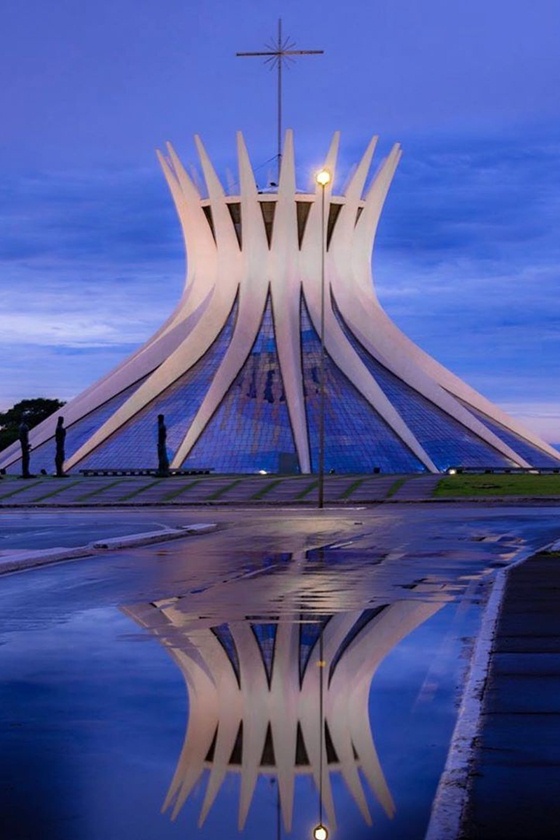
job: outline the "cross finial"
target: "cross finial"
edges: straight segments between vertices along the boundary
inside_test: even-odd
[[[277,69],[277,144],[278,180],[280,173],[282,133],[282,70],[284,62],[293,61],[295,56],[324,54],[324,50],[294,50],[295,42],[290,40],[290,37],[283,38],[282,31],[282,20],[278,19],[278,30],[276,43],[272,40],[267,43],[265,51],[249,52],[236,52],[237,57],[265,57],[265,63],[270,65],[270,69]]]

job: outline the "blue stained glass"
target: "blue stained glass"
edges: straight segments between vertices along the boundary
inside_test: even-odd
[[[235,305],[224,328],[212,346],[198,362],[89,455],[79,463],[78,468],[112,468],[116,466],[127,468],[157,468],[157,414],[164,413],[167,430],[167,445],[171,459],[181,443],[208,389],[214,374],[230,342],[237,309]],[[214,464],[201,464],[206,468]]]
[[[425,467],[389,427],[327,355],[325,361],[325,470],[340,473],[358,473],[371,472],[376,468],[385,473],[401,473],[424,472]],[[302,332],[305,398],[312,457],[313,472],[318,471],[320,399],[320,342],[303,305],[302,310]]]
[[[219,640],[225,650],[236,676],[238,684],[240,684],[241,674],[238,652],[229,624],[223,622],[223,624],[210,628]]]
[[[236,473],[279,470],[280,456],[295,459],[295,448],[277,352],[271,306],[268,300],[261,327],[248,358],[183,466],[214,468],[217,472]],[[170,458],[180,445],[204,398],[217,369],[229,346],[237,314],[236,305],[221,333],[203,358],[74,468],[157,467],[157,413],[165,414]],[[365,473],[377,468],[382,472],[399,473],[426,471],[422,464],[326,354],[325,359],[325,470],[340,473]],[[349,343],[440,471],[452,466],[512,467],[513,462],[400,379],[366,351],[346,325],[339,311],[335,312]],[[304,395],[313,472],[318,470],[320,395],[320,342],[302,301],[301,330]],[[67,428],[66,457],[70,457],[124,403],[145,380],[139,381]],[[465,408],[522,457],[537,467],[559,467],[559,462],[521,437],[465,404]],[[53,472],[55,448],[53,437],[32,451],[31,470]],[[10,472],[20,472],[20,459],[10,467]]]
[[[295,447],[276,349],[270,304],[268,302],[259,332],[249,356],[214,415],[184,463],[185,467],[200,465],[213,467],[217,472],[234,473],[254,472],[258,470],[278,471],[280,454],[295,454]]]
[[[272,679],[274,657],[277,629],[277,625],[272,623],[264,624],[253,624],[252,622],[251,627],[259,647],[266,672],[269,685]]]
[[[366,351],[346,326],[342,317],[338,311],[337,316],[350,342],[368,369],[388,398],[439,470],[443,471],[452,466],[477,466],[498,467],[511,466],[512,462],[455,419],[436,406],[392,373]]]
[[[21,474],[21,457],[20,457],[6,468],[6,472],[8,475]],[[50,461],[49,467],[44,468],[53,471],[54,469],[54,447]],[[31,455],[30,469],[33,470],[34,468],[33,452],[32,450]],[[37,468],[41,470],[41,467]]]
[[[299,631],[299,677],[301,686],[312,653],[319,640],[320,635],[324,626],[329,619],[318,615],[316,616],[302,616]]]
[[[560,452],[558,459],[551,456],[541,450],[532,444],[496,422],[491,420],[487,416],[467,405],[468,410],[472,413],[499,438],[507,445],[511,447],[515,452],[535,468],[544,467],[560,468]]]
[[[134,393],[144,380],[143,378],[127,388],[76,422],[68,425],[65,443],[65,455],[67,459],[77,451],[106,420]],[[42,468],[49,473],[54,472],[55,442],[53,436],[31,452],[31,464],[32,472],[39,472]],[[21,470],[21,462],[16,463],[17,471]],[[57,413],[64,417],[64,407]]]

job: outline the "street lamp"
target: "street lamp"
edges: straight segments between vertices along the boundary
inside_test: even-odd
[[[331,182],[331,173],[326,169],[322,169],[316,175],[316,182],[321,188],[321,296],[320,319],[320,399],[319,422],[319,460],[318,507],[323,509],[324,501],[324,475],[325,421],[325,259],[326,247],[325,224],[325,187]],[[321,836],[316,840],[322,840]],[[317,828],[322,829],[322,825]]]

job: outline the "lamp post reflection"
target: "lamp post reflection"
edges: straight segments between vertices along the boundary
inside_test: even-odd
[[[323,169],[316,174],[316,182],[321,188],[321,279],[320,330],[320,396],[319,419],[318,492],[318,508],[324,508],[324,475],[325,445],[325,258],[327,245],[326,241],[325,208],[325,189],[331,180],[331,174],[327,169]]]
[[[324,707],[324,677],[325,667],[323,637],[323,627],[321,627],[319,642],[319,658],[318,662],[319,672],[319,748],[320,752],[319,767],[319,822],[313,831],[313,836],[314,840],[327,840],[328,836],[328,832],[326,828],[323,824],[323,776],[325,768],[325,730]]]

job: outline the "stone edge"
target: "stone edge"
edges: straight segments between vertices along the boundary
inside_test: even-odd
[[[509,572],[538,553],[549,550],[559,550],[560,541],[555,541],[523,555],[505,569],[500,569],[496,574],[490,595],[482,616],[480,629],[475,646],[456,723],[452,737],[445,766],[441,776],[433,803],[425,840],[459,840],[464,812],[468,799],[468,782],[474,759],[475,741],[479,733],[485,687],[491,662],[492,647]]]
[[[36,551],[21,550],[12,552],[0,557],[0,575],[38,567],[58,562],[96,555],[108,550],[118,550],[128,548],[139,547],[205,533],[213,531],[218,527],[216,523],[198,523],[178,528],[168,528],[157,531],[148,532],[92,541],[85,546],[71,547],[58,547]]]

